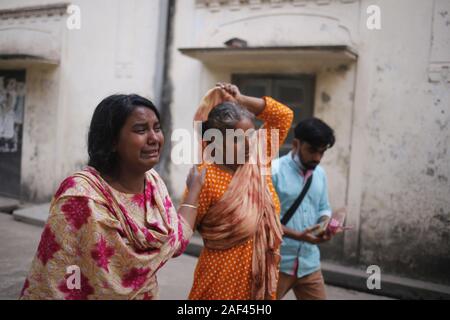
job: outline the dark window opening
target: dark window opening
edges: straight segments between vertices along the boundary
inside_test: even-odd
[[[288,106],[294,111],[294,118],[291,129],[286,140],[280,150],[280,156],[284,155],[290,151],[294,135],[293,129],[300,120],[313,116],[314,97],[315,87],[315,76],[306,74],[294,75],[262,75],[240,74],[234,74],[231,81],[238,86],[243,94],[257,97],[270,96]]]

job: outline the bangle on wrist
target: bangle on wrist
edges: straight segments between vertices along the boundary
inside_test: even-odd
[[[197,211],[198,207],[199,206],[190,205],[192,204],[186,204],[184,203],[179,206],[181,207],[186,207],[194,209],[196,209]]]

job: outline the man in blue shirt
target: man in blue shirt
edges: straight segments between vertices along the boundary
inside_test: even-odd
[[[278,299],[282,299],[289,290],[293,289],[297,299],[326,299],[325,285],[320,268],[320,254],[318,244],[328,241],[332,236],[328,233],[317,233],[318,225],[331,217],[331,209],[328,198],[327,178],[324,170],[319,164],[325,152],[334,145],[335,141],[334,131],[325,123],[318,118],[310,118],[300,122],[295,129],[295,137],[292,149],[290,153],[274,161],[272,168],[272,179],[281,203],[281,219],[298,197],[311,174],[312,180],[308,191],[305,197],[283,229],[284,235],[281,247],[281,257],[280,274],[277,295]]]

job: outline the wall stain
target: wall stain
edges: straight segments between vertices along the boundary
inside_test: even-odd
[[[323,103],[329,103],[327,102],[331,101],[331,97],[325,92],[322,92],[321,97]]]
[[[336,73],[346,73],[349,69],[349,67],[347,65],[343,64],[341,65],[339,65],[336,69]]]

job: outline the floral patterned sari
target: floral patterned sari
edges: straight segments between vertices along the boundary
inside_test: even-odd
[[[180,255],[184,250],[192,234],[192,230],[188,223],[178,214],[173,206],[165,184],[153,168],[146,175],[145,190],[143,194],[125,194],[111,188],[95,169],[89,167],[64,180],[53,199],[48,220],[43,231],[36,255],[21,293],[21,299],[158,299],[158,286],[155,273],[172,257]]]

